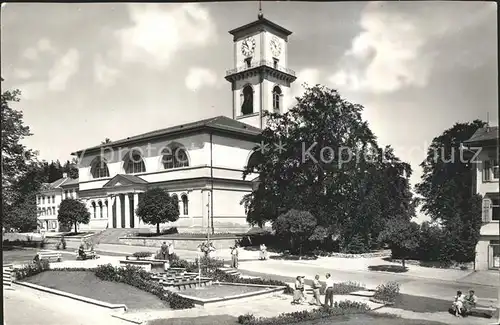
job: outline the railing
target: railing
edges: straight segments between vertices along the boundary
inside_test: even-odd
[[[295,76],[295,71],[291,69],[283,67],[284,66],[276,65],[273,61],[265,60],[262,60],[253,62],[249,65],[245,65],[229,70],[226,71],[226,76],[227,76],[244,71],[252,69],[258,67],[263,66],[267,66],[275,69],[282,72],[286,73],[290,75]]]

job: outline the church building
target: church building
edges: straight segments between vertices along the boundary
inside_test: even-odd
[[[163,225],[163,227],[176,227],[181,232],[205,232],[212,229],[216,232],[240,232],[248,230],[245,207],[240,203],[244,195],[252,191],[252,181],[259,175],[253,174],[243,180],[243,171],[250,161],[260,133],[266,123],[263,116],[264,111],[285,113],[284,98],[290,95],[290,86],[296,79],[295,72],[288,68],[288,37],[293,33],[265,18],[260,12],[257,20],[230,31],[234,44],[234,67],[227,71],[225,79],[231,84],[232,98],[232,117],[219,116],[186,124],[179,125],[76,151],[72,154],[79,158],[79,170],[78,189],[75,195],[86,204],[92,216],[89,225],[80,225],[81,230],[99,230],[109,228],[145,228],[154,226],[144,225],[135,212],[145,190],[155,187],[162,187],[178,199],[180,215],[178,222]],[[53,225],[46,214],[44,223]]]

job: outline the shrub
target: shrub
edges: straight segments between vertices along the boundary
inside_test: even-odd
[[[102,265],[95,269],[95,275],[102,280],[107,281],[111,281],[122,282],[155,295],[162,300],[167,302],[172,309],[183,309],[194,308],[194,302],[191,300],[183,297],[164,289],[164,287],[156,281],[151,278],[151,274],[140,268],[127,265],[125,268],[118,268],[114,267],[110,264]]]
[[[219,259],[213,258],[206,256],[202,256],[200,259],[199,263],[200,263],[202,269],[207,273],[211,274],[216,271],[215,270],[219,268],[224,267],[224,261]]]
[[[349,241],[344,244],[344,252],[350,254],[359,254],[364,253],[368,250],[366,246],[363,238],[359,235],[354,235]]]
[[[364,285],[360,283],[354,282],[348,281],[350,282],[335,283],[333,289],[333,293],[337,295],[344,295],[349,294],[353,292],[365,289]]]
[[[379,301],[390,303],[394,303],[396,299],[399,294],[400,287],[398,283],[393,281],[388,282],[388,283],[380,285],[377,287],[374,295],[373,298]]]
[[[149,257],[153,254],[151,252],[141,251],[139,252],[137,252],[133,253],[133,256],[139,258],[144,258]]]
[[[249,314],[238,317],[239,324],[250,325],[267,325],[290,324],[308,321],[312,321],[336,316],[360,313],[363,313],[369,311],[369,307],[364,303],[348,301],[342,301],[340,302],[335,302],[333,307],[322,307],[307,312],[307,310],[289,313],[284,313],[276,317],[264,318],[256,318]]]
[[[13,272],[16,279],[17,280],[21,280],[27,278],[45,271],[50,269],[50,265],[48,260],[44,259],[33,262],[35,263],[25,265],[21,268],[14,269]]]
[[[249,313],[246,314],[238,316],[238,323],[241,324],[248,324],[255,321],[256,319],[254,315]]]

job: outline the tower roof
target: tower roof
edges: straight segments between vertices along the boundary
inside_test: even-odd
[[[236,40],[247,35],[249,32],[256,31],[262,28],[267,28],[283,36],[286,40],[288,36],[292,34],[292,32],[281,26],[261,16],[257,20],[240,27],[234,29],[229,31],[230,34],[234,36],[234,40]]]

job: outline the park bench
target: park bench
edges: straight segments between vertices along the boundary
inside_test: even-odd
[[[485,306],[489,303],[485,300],[480,298],[478,298],[478,303],[468,311],[466,316],[481,317],[487,318],[491,318],[495,312],[497,308],[491,305],[491,303],[490,302],[490,306]],[[455,313],[452,307],[451,309],[450,307],[449,312],[453,314]]]
[[[62,254],[57,252],[41,251],[39,251],[35,256],[33,260],[34,261],[39,261],[43,259],[47,260],[50,262],[51,260],[59,262],[62,261]]]
[[[78,250],[76,251],[75,252],[77,261],[78,260],[96,259],[100,257],[94,252],[96,251],[90,250],[84,250],[84,255],[82,256],[80,256],[80,254]]]

